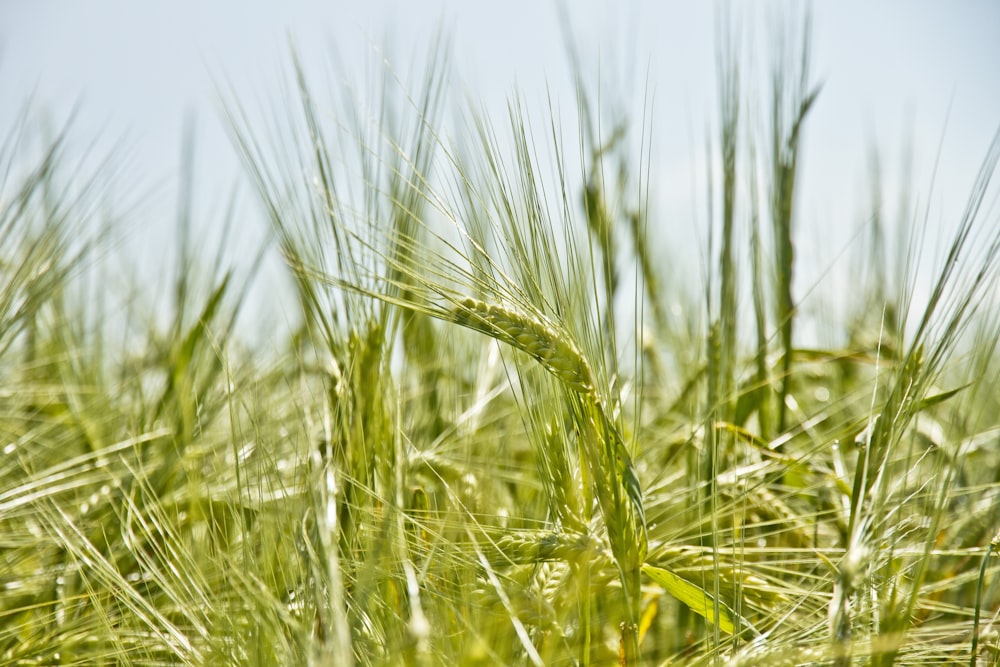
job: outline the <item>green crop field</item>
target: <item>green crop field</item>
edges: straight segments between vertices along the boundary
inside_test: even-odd
[[[783,59],[757,65],[770,83],[763,90],[724,41],[718,48],[719,122],[707,131],[711,155],[701,247],[654,246],[650,229],[668,233],[650,205],[652,132],[647,108],[611,123],[598,92],[580,83],[572,114],[581,131],[567,136],[555,104],[540,122],[515,95],[504,118],[470,110],[447,85],[448,49],[436,46],[414,82],[389,71],[373,107],[321,89],[294,63],[293,89],[272,127],[255,126],[243,100],[226,99],[227,126],[274,234],[265,254],[281,254],[298,323],[272,350],[249,347],[243,309],[260,257],[235,267],[214,258],[183,214],[169,303],[161,312],[141,298],[154,287],[138,285],[123,306],[114,302],[110,229],[92,230],[107,180],[76,169],[64,152],[72,126],[37,154],[23,124],[6,131],[0,156],[0,663],[14,665],[971,665],[1000,665],[1000,354],[1000,221],[992,179],[1000,154],[1000,136],[982,150],[982,167],[937,262],[916,260],[936,219],[915,204],[903,207],[906,225],[888,223],[874,178],[865,225],[844,256],[846,306],[832,322],[801,306],[809,293],[796,251],[814,229],[795,204],[805,131],[824,91],[810,67],[808,23],[788,24]],[[665,275],[663,265],[701,257],[702,273]],[[836,346],[806,346],[803,331],[819,327]],[[930,285],[918,299],[918,275]],[[461,123],[443,120],[460,107]]]

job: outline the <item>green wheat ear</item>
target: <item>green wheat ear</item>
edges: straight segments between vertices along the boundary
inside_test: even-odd
[[[577,347],[567,337],[561,336],[556,328],[540,319],[501,305],[489,304],[471,297],[462,299],[458,306],[451,311],[453,321],[461,325],[483,333],[526,353],[540,362],[544,368],[558,378],[569,388],[581,394],[592,395],[596,389],[591,368]]]

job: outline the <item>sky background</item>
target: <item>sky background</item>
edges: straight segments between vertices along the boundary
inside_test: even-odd
[[[141,264],[156,266],[173,239],[184,118],[196,119],[196,220],[208,237],[242,171],[220,112],[219,82],[224,100],[237,99],[252,112],[272,112],[290,68],[289,43],[295,43],[317,90],[341,77],[361,92],[377,78],[376,65],[383,56],[404,77],[422,64],[434,31],[441,25],[452,50],[452,100],[479,103],[500,125],[510,93],[516,89],[540,112],[549,89],[567,117],[574,114],[573,91],[557,3],[536,1],[318,2],[215,1],[135,2],[123,0],[20,2],[0,0],[0,130],[6,135],[27,103],[32,122],[57,132],[75,108],[70,147],[81,156],[103,155],[117,146],[112,208],[126,212],[127,238],[122,247]],[[915,200],[928,208],[933,233],[944,239],[958,220],[972,181],[1000,120],[1000,3],[989,0],[868,2],[853,0],[814,5],[812,73],[825,86],[808,123],[799,213],[809,235],[801,241],[803,265],[825,266],[864,220],[871,147],[882,151],[887,199],[895,202],[904,154],[912,173]],[[697,187],[704,169],[705,138],[715,118],[716,15],[722,3],[566,1],[565,6],[587,73],[634,108],[633,120],[641,121],[644,94],[653,94],[651,208],[658,221],[656,244],[683,247],[704,238],[704,196]],[[760,47],[769,40],[768,19],[798,3],[734,2],[746,39]],[[241,189],[242,253],[249,250],[266,229],[250,188]],[[762,74],[768,62],[761,56],[746,66]],[[934,166],[939,145],[944,147],[935,173]]]

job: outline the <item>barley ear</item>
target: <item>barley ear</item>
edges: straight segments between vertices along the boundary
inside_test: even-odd
[[[549,372],[562,381],[564,385],[578,393],[589,395],[594,393],[595,385],[591,368],[577,347],[555,327],[536,316],[526,314],[505,306],[491,304],[472,298],[464,298],[451,312],[453,322],[485,334],[533,357]]]

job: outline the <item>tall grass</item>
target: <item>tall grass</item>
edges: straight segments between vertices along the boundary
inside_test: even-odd
[[[441,120],[450,99],[447,50],[437,45],[413,84],[387,67],[370,110],[344,89],[340,108],[322,105],[298,62],[288,103],[267,135],[235,102],[229,107],[235,145],[247,166],[286,264],[301,318],[280,356],[242,349],[236,317],[256,268],[202,262],[193,247],[187,194],[179,212],[181,246],[167,326],[130,324],[128,343],[115,349],[79,276],[93,249],[73,239],[93,208],[63,194],[61,138],[26,170],[17,128],[4,146],[0,222],[5,258],[0,270],[0,435],[0,657],[9,664],[537,664],[995,664],[997,660],[997,519],[999,514],[996,289],[1000,235],[988,188],[1000,154],[1000,135],[991,145],[942,265],[876,267],[877,283],[846,285],[870,313],[844,314],[841,349],[808,349],[797,339],[805,289],[795,278],[794,243],[809,230],[793,204],[808,112],[822,101],[808,71],[808,19],[781,35],[801,49],[774,62],[766,108],[753,106],[737,27],[720,23],[717,157],[708,194],[711,266],[704,284],[682,286],[705,297],[679,314],[666,306],[668,285],[656,266],[670,251],[654,247],[645,232],[656,214],[648,125],[642,121],[638,164],[628,118],[603,131],[594,93],[578,78],[578,135],[570,140],[551,105],[541,124],[515,96],[504,120],[469,111],[458,131]],[[881,218],[874,216],[859,263],[883,258]],[[916,270],[937,275],[926,304],[911,300]],[[707,324],[692,338],[676,317]]]

